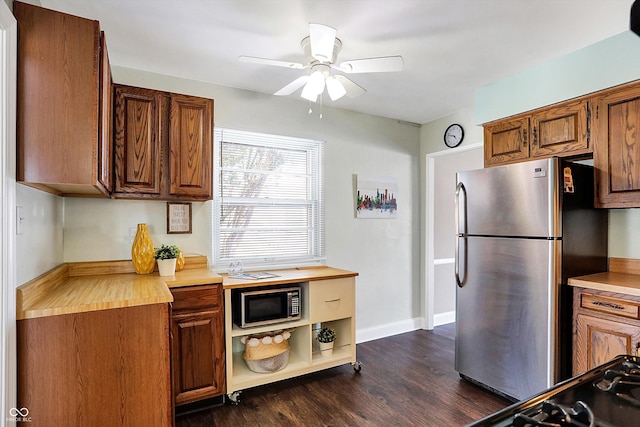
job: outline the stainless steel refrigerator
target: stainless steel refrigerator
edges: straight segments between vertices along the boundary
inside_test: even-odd
[[[571,290],[567,283],[567,277],[606,271],[608,215],[606,210],[593,209],[594,179],[592,166],[552,158],[457,173],[456,194],[456,243],[455,274],[457,287],[456,300],[456,340],[455,367],[460,376],[513,399],[520,400],[531,396],[570,376],[571,368]]]

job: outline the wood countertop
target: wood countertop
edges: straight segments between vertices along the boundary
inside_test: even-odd
[[[635,296],[640,296],[640,260],[617,258],[610,258],[609,263],[609,271],[600,273],[576,277],[568,279],[568,284],[571,286],[624,294]]]
[[[277,277],[262,279],[243,279],[231,278],[226,274],[222,274],[223,281],[223,285],[225,289],[261,286],[272,284],[281,284],[320,280],[358,276],[359,273],[326,266],[319,266],[317,267],[305,267],[277,270],[269,270],[266,272],[278,275]],[[247,272],[248,275],[253,272]]]
[[[17,308],[16,316],[18,320],[65,314],[135,306],[142,305],[173,302],[173,298],[170,289],[176,287],[216,283],[222,283],[222,277],[207,268],[207,257],[197,257],[187,257],[184,269],[169,277],[160,277],[157,272],[144,275],[135,274],[131,260],[77,263],[65,263],[22,285],[16,289]]]
[[[222,283],[225,289],[320,280],[357,276],[358,273],[325,266],[275,270],[268,270],[277,277],[256,280],[229,278],[227,274],[219,275],[207,267],[207,258],[203,256],[188,256],[183,270],[170,277],[160,277],[156,271],[150,274],[137,275],[130,260],[93,262],[65,263],[18,287],[16,291],[16,316],[18,320],[49,316],[171,302],[173,298],[171,292],[172,288],[205,284]]]

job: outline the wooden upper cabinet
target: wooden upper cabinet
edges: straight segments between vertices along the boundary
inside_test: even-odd
[[[115,160],[116,179],[114,197],[143,199],[204,201],[212,199],[213,100],[134,87],[116,85],[115,100]]]
[[[491,123],[484,126],[484,162],[486,166],[498,164],[511,163],[524,160],[529,158],[529,148],[528,144],[529,128],[529,119],[525,117]]]
[[[564,103],[540,110],[531,116],[531,141],[530,152],[532,158],[555,156],[560,156],[564,154],[574,155],[593,152],[590,143],[590,105],[588,100],[583,99],[577,101]]]
[[[31,186],[60,195],[109,196],[108,174],[103,174],[101,168],[110,164],[111,151],[107,148],[100,129],[101,117],[111,109],[110,105],[100,103],[108,90],[101,92],[101,81],[109,67],[104,39],[101,35],[98,21],[82,18],[15,1],[12,5],[18,28],[17,89],[17,180]]]
[[[574,156],[590,154],[593,150],[590,140],[591,128],[590,102],[588,98],[566,102],[544,108],[521,115],[489,123],[484,125],[484,133],[485,167],[554,156]]]
[[[115,192],[136,195],[144,194],[161,196],[161,145],[162,131],[161,126],[163,111],[163,95],[157,91],[139,88],[118,86],[116,90],[115,123],[115,175],[116,179]]]
[[[640,83],[636,82],[604,93],[597,99],[595,128],[597,140],[594,155],[594,166],[596,170],[596,207],[619,208],[640,207]]]
[[[171,98],[170,113],[170,127],[171,131],[170,140],[170,195],[210,198],[212,185],[211,168],[212,161],[213,121],[213,100],[173,94]]]

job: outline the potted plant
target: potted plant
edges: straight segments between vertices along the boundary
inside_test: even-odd
[[[318,331],[316,339],[318,340],[320,348],[321,356],[326,357],[332,355],[333,351],[334,342],[336,338],[336,332],[332,329],[327,327],[323,327]]]
[[[155,248],[155,259],[157,260],[158,268],[160,276],[173,276],[175,273],[176,261],[179,256],[180,252],[179,248],[175,245],[168,245],[162,244],[160,248]]]

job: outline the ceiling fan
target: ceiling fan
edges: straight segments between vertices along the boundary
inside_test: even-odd
[[[251,63],[297,69],[311,69],[310,74],[299,77],[279,90],[274,94],[281,96],[289,95],[302,87],[301,97],[312,102],[317,102],[318,98],[326,89],[332,101],[339,99],[345,95],[354,98],[366,92],[366,90],[342,74],[332,74],[333,69],[347,74],[362,73],[401,71],[404,63],[402,55],[357,59],[337,63],[337,57],[342,47],[342,41],[336,37],[337,29],[321,24],[309,23],[309,36],[302,39],[301,46],[307,59],[307,64],[283,61],[247,56],[240,56],[238,60]]]

